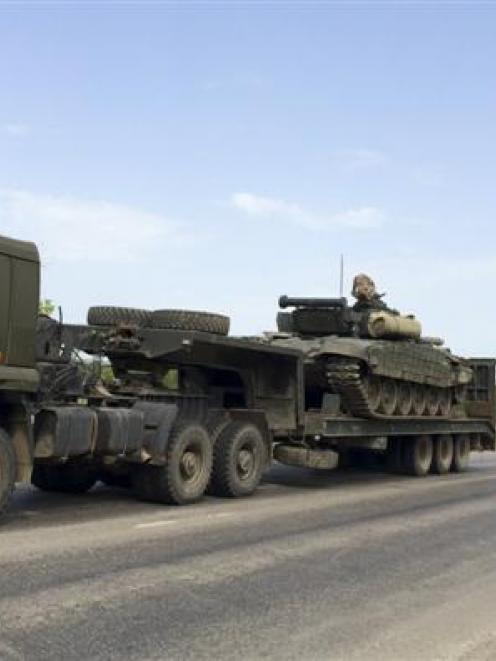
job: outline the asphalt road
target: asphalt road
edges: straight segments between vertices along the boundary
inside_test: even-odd
[[[184,508],[164,507],[136,502],[127,492],[101,487],[82,497],[64,497],[23,489],[17,493],[11,512],[0,526],[0,660],[163,659],[490,659],[496,658],[496,457],[476,456],[467,474],[420,479],[388,476],[376,471],[352,471],[328,474],[278,467],[270,472],[259,492],[248,500],[229,501],[210,498],[200,504]]]

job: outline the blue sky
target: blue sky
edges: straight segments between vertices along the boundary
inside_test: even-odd
[[[273,328],[278,295],[336,295],[340,254],[344,253],[348,291],[354,271],[370,272],[393,306],[418,315],[427,334],[444,336],[457,352],[492,355],[496,349],[495,169],[496,165],[496,3],[373,3],[247,2],[104,4],[0,3],[0,233],[38,241],[43,259],[43,294],[63,306],[66,320],[82,321],[90,304],[209,309],[231,314],[233,333],[254,333]]]

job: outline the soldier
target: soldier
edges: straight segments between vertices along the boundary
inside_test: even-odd
[[[378,294],[374,281],[367,275],[362,273],[355,276],[353,281],[352,296],[357,299],[353,307],[354,310],[360,312],[369,312],[375,310],[382,310],[394,314],[399,314],[398,311],[389,308],[382,300],[383,294]]]

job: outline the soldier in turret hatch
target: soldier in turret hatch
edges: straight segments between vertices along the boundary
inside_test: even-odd
[[[355,276],[353,281],[352,296],[357,300],[352,309],[358,312],[386,311],[392,314],[398,315],[399,311],[389,308],[382,300],[384,294],[378,294],[374,281],[367,275],[362,273]]]

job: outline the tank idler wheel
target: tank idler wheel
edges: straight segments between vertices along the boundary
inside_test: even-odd
[[[166,466],[156,466],[150,465],[140,466],[134,476],[133,485],[137,496],[145,500],[150,500],[156,502],[181,505],[197,502],[203,495],[210,479],[213,454],[211,441],[208,433],[204,426],[195,422],[178,423],[172,433],[167,448]]]
[[[407,416],[411,414],[413,409],[414,387],[410,384],[406,382],[400,382],[398,385],[398,398],[396,410],[396,413],[401,416]]]
[[[403,458],[403,439],[399,438],[389,438],[386,454],[386,464],[388,472],[399,474],[404,473]]]
[[[431,472],[440,475],[447,474],[450,470],[452,464],[454,451],[453,448],[453,437],[447,433],[434,437],[433,448],[433,454],[431,468]]]
[[[221,433],[214,447],[214,460],[210,491],[217,496],[232,497],[250,496],[257,488],[261,480],[267,457],[267,450],[262,433],[256,425],[239,421],[233,421],[227,425]]]
[[[431,466],[433,455],[433,442],[431,437],[427,435],[421,435],[411,438],[405,439],[403,443],[403,450],[402,455],[404,472],[409,475],[416,476],[424,476],[428,474]]]
[[[432,417],[436,416],[438,413],[440,405],[440,394],[439,389],[431,386],[426,387],[426,415]]]
[[[367,401],[371,411],[376,412],[378,411],[381,401],[381,396],[382,392],[381,387],[381,381],[379,377],[370,375],[367,375],[363,381],[366,392]]]
[[[440,400],[438,412],[439,415],[445,417],[449,417],[451,411],[452,405],[452,394],[451,389],[447,388],[443,388],[440,393]]]
[[[380,413],[389,416],[393,415],[396,409],[398,400],[398,388],[396,382],[392,379],[384,379],[381,383],[381,390],[380,401],[378,409]]]
[[[453,457],[451,467],[452,472],[464,472],[468,467],[470,458],[471,444],[470,437],[466,434],[459,434],[454,437],[453,450]]]
[[[414,385],[412,395],[413,399],[412,406],[412,411],[414,415],[419,416],[424,416],[426,409],[426,390],[424,386],[420,385]]]

